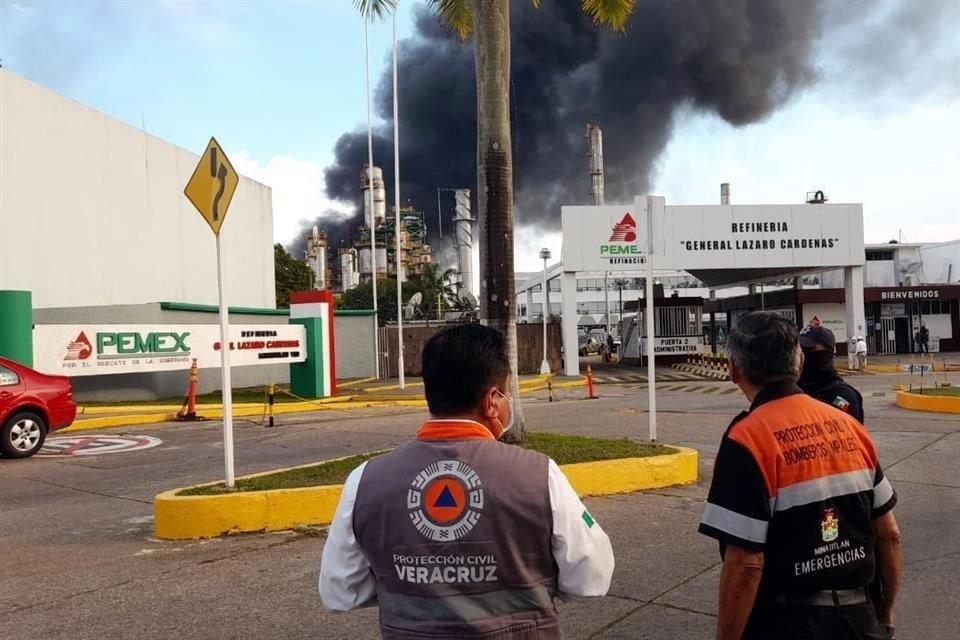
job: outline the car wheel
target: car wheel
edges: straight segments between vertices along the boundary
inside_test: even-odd
[[[6,457],[15,458],[24,458],[32,456],[40,450],[45,440],[47,432],[47,426],[45,420],[34,412],[19,412],[9,418],[0,430],[0,450]]]

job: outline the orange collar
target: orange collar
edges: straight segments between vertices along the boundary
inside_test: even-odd
[[[425,422],[417,432],[417,438],[421,440],[476,439],[494,440],[492,433],[480,423],[470,420],[445,420],[439,419]]]

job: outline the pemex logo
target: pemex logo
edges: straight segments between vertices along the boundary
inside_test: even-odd
[[[636,222],[628,211],[618,224],[614,224],[612,234],[610,238],[610,242],[633,242],[637,240],[636,229]]]
[[[82,330],[74,341],[68,343],[66,356],[64,358],[65,361],[82,360],[89,358],[92,353],[92,345]]]

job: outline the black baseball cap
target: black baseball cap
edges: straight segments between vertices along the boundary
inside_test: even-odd
[[[806,325],[799,334],[799,341],[802,349],[813,349],[821,345],[826,347],[831,351],[835,351],[836,345],[836,340],[832,331],[822,326]]]

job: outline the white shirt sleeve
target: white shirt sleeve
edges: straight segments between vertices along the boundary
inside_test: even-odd
[[[375,604],[376,598],[376,581],[368,561],[359,546],[353,530],[353,510],[361,477],[367,463],[365,462],[351,472],[344,484],[339,504],[328,532],[328,536],[322,553],[319,577],[319,592],[323,605],[330,611],[345,611]]]
[[[562,596],[595,597],[605,595],[609,589],[615,564],[613,552],[609,538],[582,503],[572,486],[557,464],[551,458],[548,468],[548,483],[553,521],[552,551],[558,568],[558,590]]]

